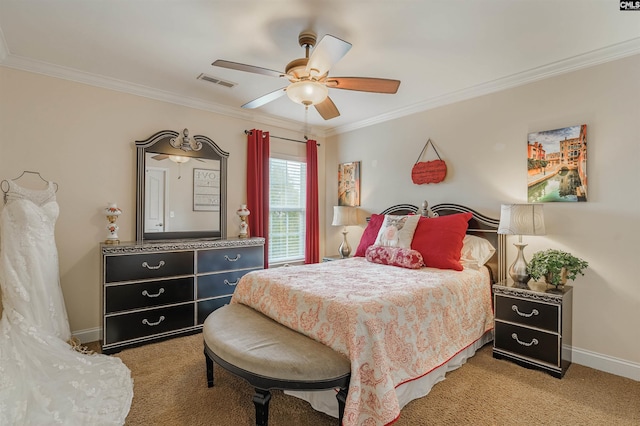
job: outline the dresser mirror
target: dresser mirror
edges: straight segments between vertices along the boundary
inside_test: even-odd
[[[170,130],[161,131],[142,141],[136,141],[137,157],[136,222],[136,241],[151,240],[209,238],[215,239],[226,238],[226,215],[227,159],[229,154],[218,147],[216,143],[208,137],[200,135],[190,136],[188,130],[184,129],[181,133]]]

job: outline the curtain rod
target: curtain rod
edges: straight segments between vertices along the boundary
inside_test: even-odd
[[[308,139],[306,136],[304,141],[288,138],[276,136],[274,135],[270,135],[270,137],[283,140],[289,141],[293,142],[306,144],[306,142]],[[252,132],[249,130],[244,130],[244,132],[246,135],[250,135]],[[318,146],[320,146],[319,142],[315,144]]]

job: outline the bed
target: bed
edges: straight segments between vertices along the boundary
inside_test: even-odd
[[[284,325],[316,340],[349,357],[351,364],[351,378],[343,421],[344,425],[388,425],[397,419],[403,406],[412,400],[426,395],[434,384],[442,380],[445,373],[460,366],[482,346],[492,339],[493,319],[491,284],[503,279],[505,272],[504,237],[497,234],[498,221],[461,205],[441,204],[426,210],[410,204],[400,204],[371,217],[354,257],[326,263],[255,271],[244,276],[237,286],[231,303],[245,304]],[[313,408],[337,417],[338,409],[334,391],[318,392],[286,392],[310,402]],[[406,248],[407,241],[386,246],[381,238],[399,235],[411,228],[409,222],[416,224],[410,237],[411,248]],[[442,255],[457,250],[458,260]],[[393,223],[395,234],[389,232],[388,223]],[[374,233],[377,237],[376,244],[369,244]],[[378,222],[386,224],[374,229]]]

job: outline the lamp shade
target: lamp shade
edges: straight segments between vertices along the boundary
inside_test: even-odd
[[[501,209],[500,221],[497,233],[499,234],[522,235],[543,235],[546,233],[545,229],[543,209],[543,204],[502,204]]]
[[[334,211],[332,225],[335,226],[352,226],[358,224],[357,216],[357,212],[356,208],[352,207],[344,206],[334,206]]]
[[[323,84],[312,81],[301,81],[290,84],[287,88],[286,91],[287,96],[293,101],[306,106],[319,104],[327,98],[328,94],[328,88]]]

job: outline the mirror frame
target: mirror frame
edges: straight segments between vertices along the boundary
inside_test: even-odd
[[[202,135],[196,135],[191,138],[203,145],[199,151],[185,151],[171,146],[170,139],[179,137],[181,133],[171,130],[163,130],[142,141],[135,141],[137,158],[136,208],[136,241],[141,242],[145,240],[186,239],[202,238],[217,239],[226,239],[226,231],[227,225],[226,221],[227,187],[227,161],[229,153],[224,151],[211,139]],[[145,201],[146,152],[219,160],[220,164],[220,230],[158,232],[144,233]]]

